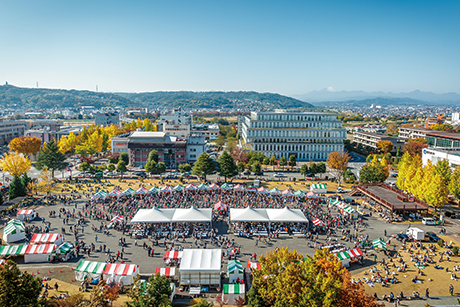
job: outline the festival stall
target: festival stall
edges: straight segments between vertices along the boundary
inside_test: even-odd
[[[207,190],[208,188],[208,186],[206,184],[202,183],[196,187],[198,188],[196,189],[203,190]]]
[[[220,188],[217,184],[213,183],[208,187],[208,190],[219,190]]]
[[[312,219],[312,223],[316,226],[323,226],[325,225],[324,222],[317,218],[316,217],[313,221]]]
[[[138,211],[132,219],[130,223],[171,223],[173,215],[174,215],[176,209],[165,209],[154,208],[150,209],[139,209]]]
[[[180,279],[180,284],[183,285],[210,286],[221,287],[221,278],[220,274],[221,266],[221,249],[184,249],[183,255],[179,269]]]
[[[24,255],[28,245],[8,245],[4,246],[0,246],[0,256],[17,256]]]
[[[107,263],[103,271],[103,278],[110,284],[111,282],[118,283],[122,285],[130,285],[133,283],[133,279],[139,274],[139,265],[133,264],[109,263]]]
[[[175,276],[175,267],[171,267],[169,268],[156,268],[155,271],[155,275],[159,274],[161,276],[165,276],[169,278],[174,278]]]
[[[221,187],[222,190],[231,190],[233,189],[232,186],[226,183],[224,183]]]
[[[159,188],[154,186],[154,187],[151,188],[147,191],[150,193],[159,193],[160,189]]]
[[[387,245],[385,241],[380,238],[376,239],[372,241],[372,246],[375,248],[387,249]]]
[[[95,279],[99,279],[104,271],[105,268],[107,264],[106,263],[81,260],[75,270],[75,279],[78,281],[84,281],[86,277],[87,277]]]
[[[61,245],[63,241],[63,235],[59,234],[37,234],[37,233],[33,235],[31,241],[30,239],[30,244],[54,244]]]
[[[167,186],[162,187],[159,192],[162,193],[169,193],[173,190],[172,189],[170,186],[166,185]]]
[[[127,189],[121,193],[121,195],[126,196],[131,196],[136,194],[136,191],[131,188],[129,188]]]
[[[314,199],[320,198],[319,197],[315,192],[311,191],[310,191],[306,193],[307,198]]]
[[[214,210],[220,210],[218,211],[225,210],[227,208],[226,204],[220,201],[218,202],[215,204],[214,204],[213,208],[214,206]]]
[[[261,187],[257,189],[257,193],[260,194],[270,194],[270,192],[267,188],[263,187]]]
[[[206,222],[211,223],[212,221],[212,209],[208,208],[195,208],[194,206],[190,206],[192,207],[186,209],[180,208],[175,209],[175,210],[174,214],[172,218],[172,222]]]
[[[247,186],[246,189],[247,192],[250,192],[257,193],[257,188],[253,186]]]
[[[243,192],[245,191],[244,187],[240,184],[238,184],[234,186],[233,189],[235,191],[239,192]]]
[[[38,244],[36,245],[27,245],[27,247],[24,253],[24,261],[25,263],[36,262],[48,262],[52,260],[53,260],[56,250],[57,245],[53,244]]]
[[[22,209],[17,211],[16,218],[20,220],[31,220],[35,219],[36,215],[36,214],[35,210],[26,210]]]
[[[302,190],[298,190],[294,192],[294,196],[299,197],[304,197],[305,195],[305,194]]]
[[[123,223],[124,219],[121,215],[116,215],[115,217],[111,219],[110,224],[109,222],[108,227],[114,227],[112,226],[117,225]]]
[[[183,255],[183,251],[166,251],[164,257],[164,262],[168,264],[172,261],[175,261],[179,262]]]
[[[307,223],[309,222],[302,211],[299,209],[291,209],[287,207],[280,209],[272,209],[270,208],[264,209],[266,212],[268,218],[271,223],[276,222],[286,222],[297,223],[295,222],[303,223]]]
[[[108,196],[117,197],[121,195],[122,193],[122,191],[118,189],[115,189],[111,191],[108,195]]]
[[[229,282],[236,282],[236,280],[243,280],[243,272],[244,274],[242,263],[239,261],[235,260],[231,260],[228,262],[227,269],[227,274],[229,278]]]
[[[184,189],[184,187],[180,184],[176,185],[173,189],[173,191],[178,192],[182,192]]]
[[[268,223],[270,221],[266,212],[266,209],[257,209],[250,207],[246,207],[248,208],[230,208],[230,217],[229,221],[232,222],[266,222]]]
[[[347,214],[351,216],[351,218],[355,219],[358,218],[358,213],[356,210],[349,206],[344,203],[341,202],[337,199],[332,201],[329,204],[337,206],[342,214]]]
[[[192,184],[189,184],[185,186],[185,190],[188,191],[194,191],[198,188],[196,186]]]
[[[108,195],[108,193],[106,191],[102,190],[94,194],[91,198],[94,199],[102,199],[107,197]]]
[[[269,191],[271,195],[280,195],[280,190],[275,187],[276,188],[273,188]]]
[[[288,189],[286,189],[281,192],[281,196],[286,197],[291,197],[295,195]]]
[[[58,257],[60,257],[62,261],[68,261],[73,255],[73,251],[74,245],[68,242],[64,242],[58,247],[56,251],[57,251]]]
[[[357,261],[359,258],[359,257],[363,255],[363,253],[359,248],[355,248],[355,249],[344,251],[339,252],[335,254],[338,258],[338,259],[342,261],[342,266],[347,267],[349,267],[350,263],[353,262]]]
[[[7,243],[16,242],[23,240],[24,240],[26,236],[25,232],[25,228],[21,221],[14,219],[13,219],[9,221],[4,229],[3,234],[3,241]]]
[[[311,184],[310,189],[310,191],[312,191],[316,193],[322,194],[326,194],[327,192],[327,185],[325,184]]]
[[[222,296],[224,301],[229,305],[237,305],[237,300],[242,299],[240,298],[245,299],[245,285],[243,284],[225,284],[223,285],[223,289]]]
[[[137,191],[136,189],[136,194],[141,194],[139,195],[146,194],[148,193],[148,190],[142,186],[143,187],[140,187]]]

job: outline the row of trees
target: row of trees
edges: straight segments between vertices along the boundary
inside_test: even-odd
[[[376,155],[372,155],[372,160],[364,165],[361,169],[359,174],[359,178],[360,182],[365,183],[381,183],[385,181],[389,176],[389,167],[386,156],[382,156]]]
[[[460,188],[458,184],[460,181],[460,167],[457,166],[453,174],[447,160],[440,160],[434,166],[429,159],[425,166],[422,165],[421,157],[417,155],[412,156],[407,152],[403,156],[398,166],[399,171],[396,183],[398,188],[419,199],[422,200],[436,208],[443,206],[448,200],[449,191],[459,199],[460,195]]]

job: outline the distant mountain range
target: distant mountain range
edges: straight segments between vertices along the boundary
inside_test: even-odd
[[[158,107],[211,108],[215,109],[226,108],[250,108],[259,109],[282,108],[317,108],[311,104],[294,98],[272,93],[244,92],[191,92],[187,91],[173,92],[118,93],[109,93],[75,90],[50,89],[36,88],[22,88],[9,85],[4,85],[0,87],[0,107],[7,108],[31,108],[35,109],[89,106],[93,106],[97,108],[104,107],[117,107],[115,106],[139,108],[140,107]]]
[[[296,95],[294,97],[307,102],[322,104],[321,102],[346,101],[360,101],[379,98],[383,98],[389,101],[396,99],[395,102],[400,102],[400,99],[407,100],[408,102],[420,104],[443,104],[460,103],[460,94],[454,93],[450,93],[438,94],[430,92],[424,92],[417,90],[407,93],[377,92],[351,91],[337,91],[331,87],[317,91],[312,91],[306,94]]]

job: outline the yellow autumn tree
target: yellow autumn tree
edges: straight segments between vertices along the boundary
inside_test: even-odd
[[[433,179],[434,170],[434,166],[431,161],[432,160],[428,160],[427,165],[423,167],[423,177],[421,182],[418,188],[417,189],[418,196],[416,197],[421,200],[426,201],[426,199],[428,188]]]
[[[343,177],[343,175],[346,170],[348,166],[348,163],[351,157],[348,153],[339,151],[335,151],[337,152],[331,152],[328,157],[327,161],[328,165],[332,170],[333,173],[335,173],[335,178],[337,179],[339,187]]]
[[[380,165],[385,174],[385,178],[388,178],[389,176],[389,167],[386,159],[384,158],[382,158],[380,162]]]
[[[407,172],[412,160],[412,156],[409,153],[405,152],[401,160],[398,165],[398,176],[396,182],[397,187],[401,190],[406,190],[405,184],[406,182],[406,178]]]
[[[425,199],[428,204],[431,205],[437,209],[443,206],[448,200],[449,191],[441,175],[437,174],[433,174],[433,179],[430,183],[426,192],[426,197]]]
[[[15,176],[15,175],[20,176],[25,173],[29,171],[31,166],[31,162],[28,157],[23,155],[16,152],[11,152],[4,155],[0,161],[0,167],[4,172],[8,172],[10,175]]]
[[[88,136],[88,138],[82,143],[76,147],[76,153],[84,156],[91,155],[98,153],[102,150],[103,137],[99,134],[97,130],[94,130],[92,134]]]
[[[35,137],[29,137],[21,136],[15,138],[10,141],[9,145],[10,149],[18,153],[24,154],[27,155],[32,155],[37,154],[39,150],[42,143],[42,142],[39,138]]]
[[[34,189],[36,191],[44,193],[50,193],[52,189],[53,185],[53,181],[52,172],[45,168],[46,169],[43,169],[39,177],[39,181],[35,184]]]
[[[424,192],[422,187],[421,186],[424,176],[424,172],[423,168],[418,168],[420,169],[416,170],[416,173],[412,180],[411,187],[412,194],[417,198],[419,199],[423,199],[424,195]]]
[[[151,119],[145,118],[143,121],[142,125],[144,129],[144,131],[154,131],[154,126],[152,122],[149,120]]]

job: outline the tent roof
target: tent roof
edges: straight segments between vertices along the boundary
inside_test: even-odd
[[[308,219],[305,216],[300,209],[290,209],[286,207],[282,209],[265,209],[268,217],[271,222],[303,222],[308,223]]]
[[[107,264],[106,263],[98,262],[87,261],[85,260],[81,260],[75,270],[80,272],[84,272],[96,274],[101,274],[104,270]]]
[[[137,275],[139,272],[139,266],[135,264],[133,264],[107,263],[103,272],[104,275],[112,275],[112,274],[120,276],[126,276]]]
[[[176,209],[163,209],[153,208],[151,209],[139,209],[138,211],[131,221],[131,223],[169,223],[171,222]]]
[[[183,252],[183,256],[181,262],[179,270],[181,272],[220,272],[221,268],[221,249],[185,249]]]
[[[199,209],[192,206],[191,208],[185,209],[180,208],[176,209],[174,214],[172,218],[172,222],[211,222],[212,220],[212,209],[208,208],[204,209]]]
[[[249,207],[243,209],[235,208],[230,208],[230,221],[234,222],[239,221],[244,221],[265,222],[269,222],[269,219],[265,209],[256,209]]]
[[[245,292],[245,285],[243,284],[224,284],[223,287],[223,294],[244,294]]]

